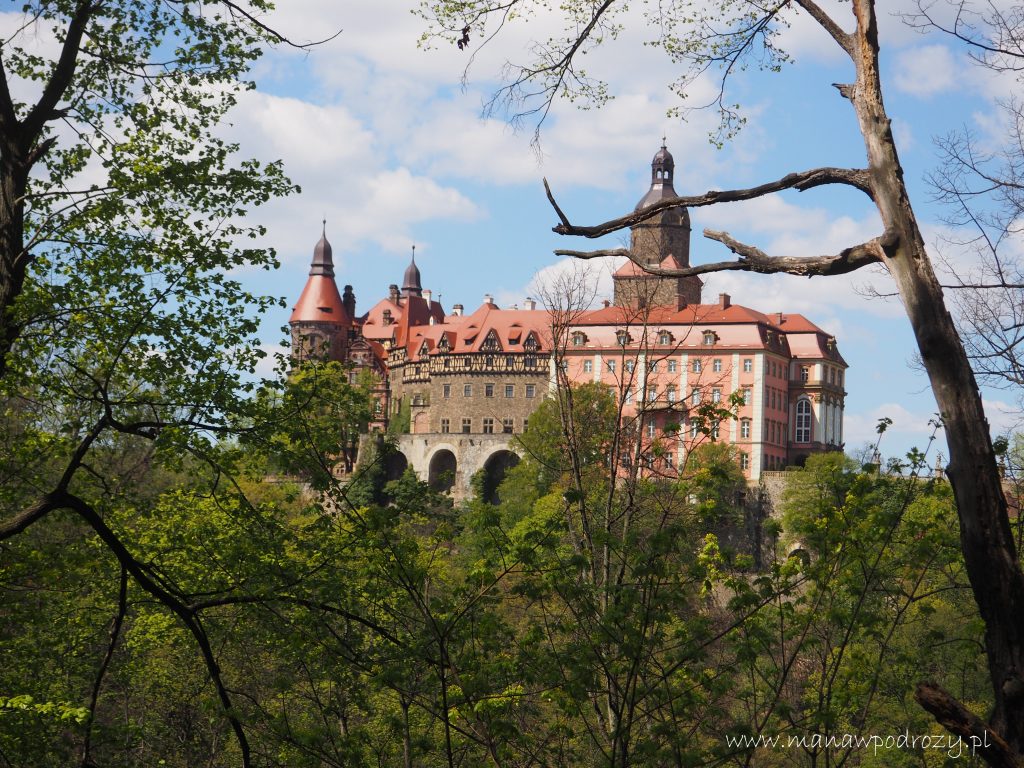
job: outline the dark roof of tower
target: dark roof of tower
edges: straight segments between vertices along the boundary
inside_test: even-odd
[[[420,272],[415,263],[415,246],[413,246],[412,259],[410,264],[405,271],[403,281],[403,285],[402,289],[406,294],[421,295],[422,292]]]
[[[674,158],[668,150],[663,140],[662,145],[652,160],[651,166],[652,172],[650,189],[638,203],[635,210],[640,210],[664,199],[677,196],[673,186],[674,166]]]
[[[326,238],[326,221],[324,221],[322,236],[314,248],[314,254],[309,275],[323,275],[329,277],[334,277],[334,271],[332,247]]]

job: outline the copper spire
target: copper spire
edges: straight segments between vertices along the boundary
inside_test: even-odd
[[[415,244],[412,247],[412,261],[405,271],[402,290],[406,297],[414,295],[418,297],[422,295],[421,279],[420,272],[415,263]]]
[[[323,222],[322,236],[314,248],[314,254],[309,274],[310,276],[319,275],[330,277],[334,277],[334,270],[332,248],[326,237],[326,218]]]

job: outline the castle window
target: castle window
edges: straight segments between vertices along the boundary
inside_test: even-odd
[[[676,400],[676,389],[674,385],[669,385],[666,390],[666,398],[669,403],[674,403]]]
[[[693,404],[696,405],[700,403],[701,395],[699,387],[694,387],[691,394],[691,399]]]
[[[797,402],[796,409],[796,430],[795,441],[798,443],[808,443],[811,439],[811,425],[812,411],[810,401],[806,398],[802,398]]]
[[[494,419],[490,417],[484,417],[483,420],[483,434],[494,434]]]
[[[654,439],[656,435],[656,426],[653,422],[647,424],[647,437],[650,439]]]
[[[486,358],[485,363],[488,368],[492,367],[494,363],[494,359],[493,356],[488,355]]]
[[[513,367],[513,358],[511,357],[506,357],[505,360],[505,366],[508,370],[509,369]]]
[[[441,433],[450,433],[450,420],[447,418],[442,418],[440,421],[440,429]]]
[[[751,430],[751,421],[748,419],[741,420],[741,425],[740,434],[742,438],[746,439],[750,438]]]
[[[514,398],[514,390],[515,388],[513,384],[505,384],[505,398]]]
[[[752,390],[748,388],[743,390],[743,401],[744,405],[750,405],[751,399]]]
[[[722,360],[717,358],[713,360],[713,372],[722,372]]]
[[[656,401],[657,397],[657,391],[655,386],[649,386],[647,390],[647,401],[652,402]]]
[[[607,368],[610,373],[615,373],[616,369],[616,360],[608,360],[607,363]]]
[[[462,433],[467,434],[471,432],[471,428],[472,422],[471,418],[465,417],[467,418],[462,418],[461,425],[461,429]]]
[[[692,363],[692,369],[693,373],[700,373],[702,370],[702,361],[699,359],[694,359]]]
[[[472,384],[465,384],[463,390],[463,397],[472,397]]]
[[[494,397],[494,383],[486,383],[485,386],[485,397],[490,398]]]
[[[712,429],[711,435],[713,439],[717,440],[719,437],[719,423],[715,422]]]
[[[451,395],[451,384],[443,384],[443,398],[448,399]]]
[[[653,373],[657,372],[658,365],[658,361],[653,361],[648,364],[648,368],[649,372]]]
[[[716,334],[712,331],[705,331],[703,334],[703,344],[709,346],[715,344],[716,340]]]
[[[740,453],[740,464],[741,470],[746,471],[749,469],[749,455],[745,453]]]
[[[502,422],[502,432],[506,434],[512,434],[514,429],[513,424],[513,418],[504,418]]]
[[[583,333],[578,331],[573,333],[571,338],[573,346],[582,346],[586,343],[587,339],[586,335]]]
[[[525,384],[525,394],[526,398],[531,398],[531,399],[535,397],[536,385],[534,384]]]
[[[672,339],[671,334],[666,331],[664,331],[659,334],[658,343],[662,345],[666,345],[670,344]]]
[[[447,358],[446,357],[443,361],[443,368],[445,369],[449,369],[451,361]]]
[[[627,360],[624,365],[625,371],[628,373],[632,373],[634,370],[634,360]]]
[[[712,403],[721,403],[721,390],[717,388],[712,388]]]
[[[801,370],[800,374],[802,382],[808,382],[810,375],[810,370],[809,366],[801,366]]]
[[[664,457],[664,466],[668,469],[673,469],[673,458],[671,453],[666,453]]]
[[[752,370],[752,359],[746,357],[743,361],[743,371],[749,374]]]
[[[525,362],[524,364],[526,368],[532,368],[536,367],[536,359],[533,355],[529,355],[525,358]]]
[[[583,373],[593,373],[594,369],[594,360],[583,360]]]
[[[678,369],[678,365],[676,360],[669,360],[667,364],[667,369],[669,373],[676,373]]]

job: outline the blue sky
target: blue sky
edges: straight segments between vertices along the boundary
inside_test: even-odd
[[[482,48],[480,35],[472,36],[469,50],[478,54],[464,84],[461,79],[470,56],[449,43],[427,51],[416,46],[425,25],[400,0],[282,0],[270,23],[297,39],[308,41],[342,29],[340,36],[308,53],[281,48],[267,56],[254,71],[258,89],[243,96],[229,130],[246,155],[281,160],[303,194],[269,204],[258,213],[283,264],[279,274],[248,276],[255,288],[296,299],[324,216],[341,284],[352,283],[363,311],[400,280],[414,242],[425,286],[442,295],[442,304],[476,307],[488,292],[503,306],[520,301],[565,264],[552,255],[553,248],[618,246],[621,236],[594,242],[569,241],[549,231],[556,219],[544,196],[540,177],[547,176],[564,210],[578,223],[595,223],[630,211],[648,186],[650,160],[664,133],[676,160],[676,190],[682,195],[755,184],[818,165],[863,165],[863,145],[850,107],[830,85],[853,77],[831,40],[807,19],[798,16],[782,40],[797,61],[776,76],[750,72],[735,80],[732,100],[742,102],[750,122],[737,139],[718,150],[706,138],[716,118],[711,112],[693,114],[686,123],[666,115],[677,99],[668,86],[680,71],[658,50],[641,44],[652,37],[639,12],[628,14],[626,31],[611,46],[588,55],[588,70],[607,79],[614,99],[601,109],[587,111],[558,102],[541,131],[541,155],[531,146],[532,126],[516,132],[499,116],[482,118],[482,105],[497,86],[503,61],[524,61],[529,40],[559,33],[555,18],[541,14]],[[913,366],[914,342],[899,302],[865,295],[892,291],[891,283],[876,270],[844,278],[800,278],[729,273],[707,277],[706,298],[728,291],[736,302],[764,311],[799,311],[835,335],[849,364],[846,433],[848,449],[856,450],[874,437],[874,425],[882,415],[895,419],[882,451],[889,456],[926,443],[935,406],[924,375]],[[940,209],[931,203],[924,175],[938,163],[932,137],[967,126],[985,141],[995,137],[993,104],[1013,86],[977,68],[945,38],[919,35],[888,15],[881,19],[885,94],[916,211],[930,245],[944,230]],[[703,228],[721,229],[772,254],[807,255],[832,252],[880,234],[878,219],[867,199],[847,190],[817,190],[693,212],[692,262],[727,258],[726,249],[699,236]],[[1014,425],[1013,394],[997,390],[986,394],[990,422],[1000,432]],[[264,324],[267,348],[276,348],[287,311]],[[828,3],[841,23],[850,27],[849,3]],[[711,80],[697,82],[698,93],[710,94]],[[904,3],[885,2],[885,14]],[[600,279],[610,291],[607,267]]]

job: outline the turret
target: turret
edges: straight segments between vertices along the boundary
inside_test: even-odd
[[[335,283],[332,248],[326,237],[325,222],[322,236],[315,247],[308,279],[289,319],[292,339],[292,354],[297,360],[317,355],[334,360],[344,360],[347,341],[347,330],[350,326],[354,309],[354,295],[351,304],[352,313],[348,311]]]

